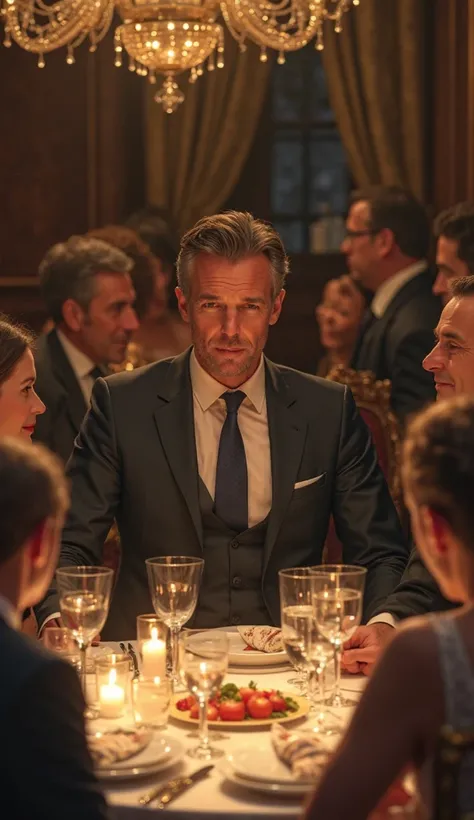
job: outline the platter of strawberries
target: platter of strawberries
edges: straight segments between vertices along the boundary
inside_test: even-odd
[[[246,728],[262,726],[270,726],[276,722],[281,723],[297,720],[307,714],[310,707],[309,702],[305,698],[271,689],[259,689],[254,681],[250,681],[247,687],[239,687],[234,683],[228,683],[221,687],[218,696],[209,701],[208,710],[208,722],[210,726],[220,726],[224,723],[231,728]],[[197,723],[199,719],[199,707],[195,697],[191,695],[185,697],[176,697],[171,705],[170,716],[178,720],[190,723]]]

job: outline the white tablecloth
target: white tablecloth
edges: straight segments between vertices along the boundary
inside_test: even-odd
[[[196,820],[204,818],[235,820],[276,817],[297,818],[301,811],[301,801],[285,798],[276,798],[241,788],[227,781],[218,771],[217,766],[204,780],[198,783],[172,802],[166,812],[172,815],[174,820]],[[153,787],[165,782],[174,776],[190,773],[201,767],[205,763],[185,756],[179,764],[161,773],[115,785],[107,793],[112,815],[117,820],[142,820],[146,817],[162,816],[162,812],[154,806],[140,807],[138,797]],[[260,688],[276,688],[288,691],[295,691],[287,682],[290,677],[294,677],[294,670],[289,666],[280,667],[278,671],[268,671],[264,668],[247,670],[242,675],[242,669],[230,669],[226,680],[243,685],[254,679]],[[227,752],[241,748],[257,741],[267,747],[269,754],[274,754],[271,745],[269,729],[229,728],[223,724],[226,740],[212,741]],[[190,726],[171,720],[165,732],[179,739],[186,749],[197,744],[196,738],[189,738]],[[362,676],[343,676],[343,686],[345,690],[352,690],[357,698],[367,682]],[[295,727],[309,724],[313,720],[310,716],[290,725]],[[350,718],[351,709],[342,709],[338,711],[345,720]],[[115,650],[120,651],[117,645],[113,645]]]

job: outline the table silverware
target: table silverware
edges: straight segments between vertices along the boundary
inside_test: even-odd
[[[200,768],[190,775],[176,778],[150,791],[139,798],[140,805],[148,805],[155,800],[159,800],[158,808],[163,809],[174,799],[182,794],[210,773],[215,766],[211,764]]]
[[[135,653],[130,651],[130,649],[127,649],[124,642],[120,642],[119,645],[121,650],[124,654],[129,656],[133,666],[133,679],[139,677],[139,670],[137,658]]]
[[[140,671],[137,656],[135,651],[131,643],[129,641],[128,646],[128,650],[132,659],[132,660],[134,667],[135,673],[135,677],[139,677],[140,673]]]

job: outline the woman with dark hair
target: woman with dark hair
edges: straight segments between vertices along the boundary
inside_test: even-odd
[[[409,619],[397,630],[377,665],[345,736],[317,789],[306,814],[306,818],[365,820],[406,764],[413,764],[419,772],[420,791],[429,817],[433,777],[433,760],[441,728],[447,724],[456,732],[472,731],[474,720],[474,400],[465,396],[439,402],[420,414],[409,426],[403,453],[403,483],[415,540],[427,567],[438,583],[445,597],[463,605],[446,613]],[[468,752],[461,766],[457,799],[459,816],[474,816],[474,755]]]
[[[34,390],[36,374],[32,351],[33,337],[27,330],[11,321],[8,317],[0,315],[0,436],[8,435],[17,437],[31,438],[35,428],[37,416],[45,411],[45,406]]]

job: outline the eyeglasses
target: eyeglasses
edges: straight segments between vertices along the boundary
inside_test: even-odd
[[[348,239],[352,239],[364,236],[376,235],[380,231],[374,229],[356,230],[346,229],[345,238]]]

